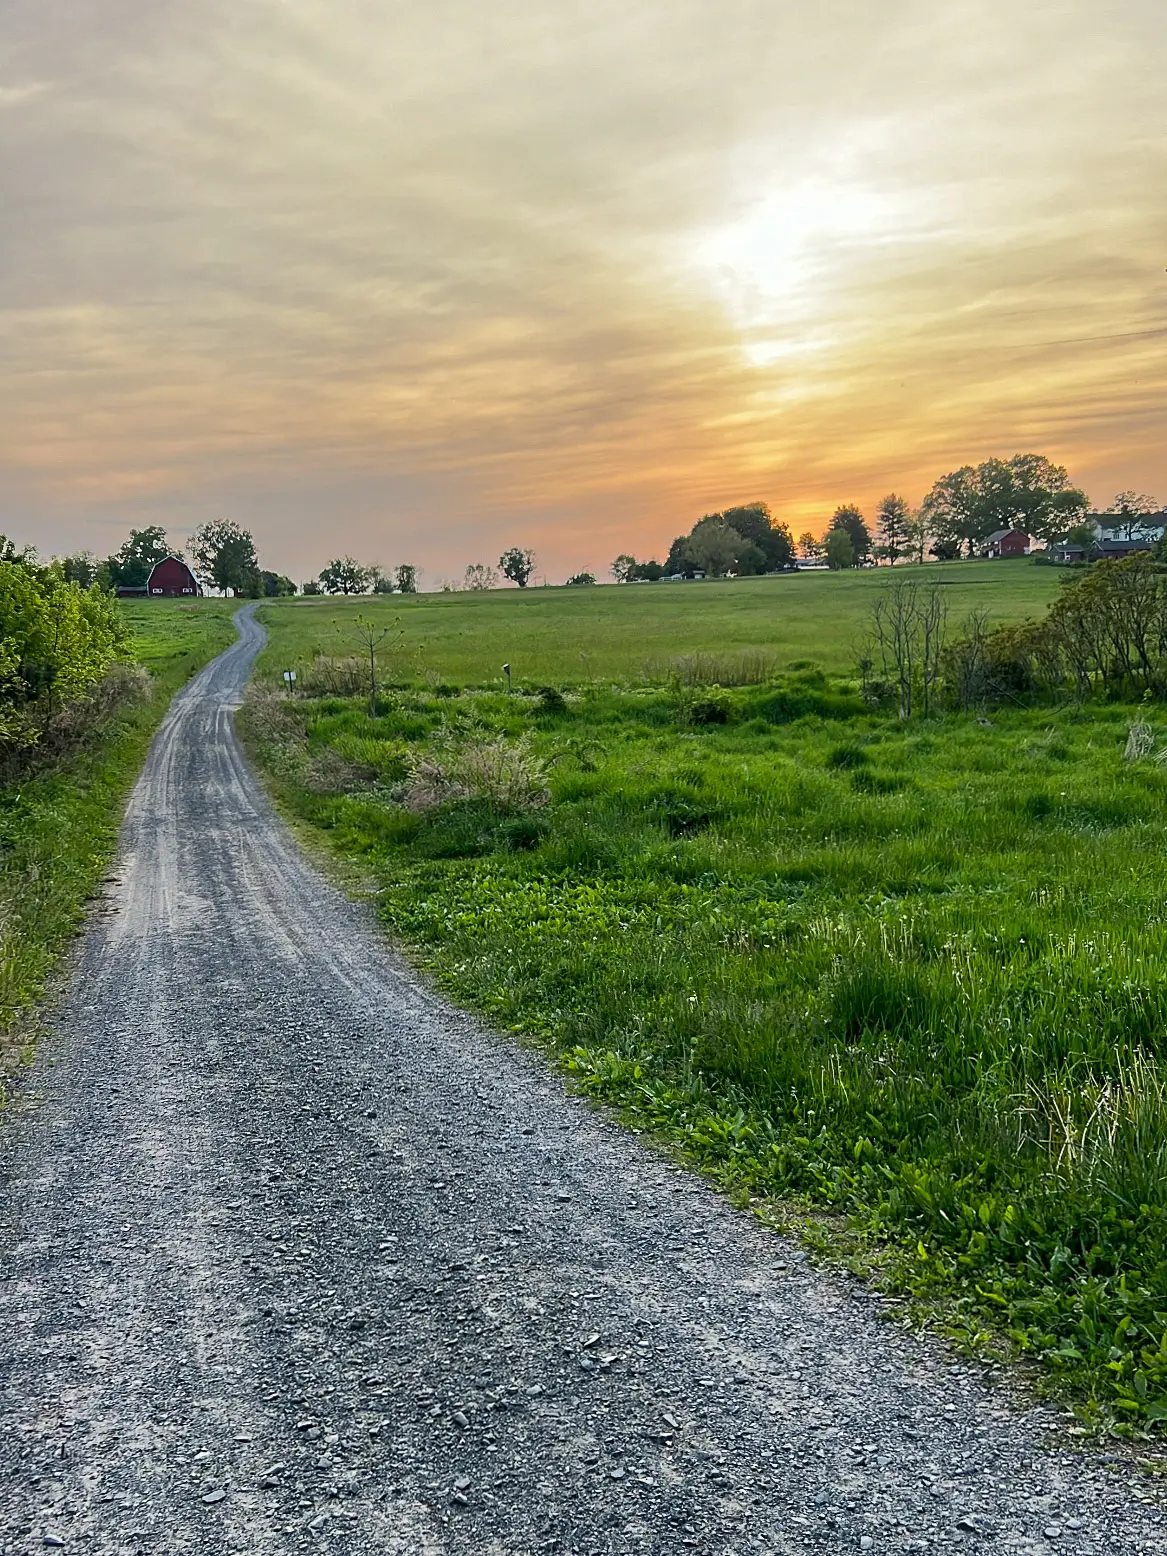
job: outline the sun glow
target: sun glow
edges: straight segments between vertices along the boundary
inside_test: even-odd
[[[706,284],[711,285],[740,332],[746,359],[756,367],[815,354],[839,342],[839,329],[828,327],[833,296],[856,285],[878,251],[909,241],[914,223],[908,198],[853,181],[809,179],[771,190],[734,219],[705,234],[696,244],[695,263]]]

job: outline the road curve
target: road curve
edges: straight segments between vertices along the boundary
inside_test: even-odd
[[[811,1269],[800,1254],[575,1099],[533,1059],[428,994],[393,957],[366,911],[344,900],[304,862],[264,798],[238,747],[231,718],[264,635],[245,609],[238,642],[181,691],[156,739],[129,806],[115,880],[81,943],[74,983],[0,1141],[0,1552],[168,1553],[685,1553],[984,1550],[1143,1553],[1167,1549],[1164,1514],[1126,1466],[1057,1446],[1052,1415],[1013,1407],[980,1376],[887,1324],[860,1288]]]

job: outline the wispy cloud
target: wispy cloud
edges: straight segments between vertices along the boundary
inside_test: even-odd
[[[763,495],[799,523],[822,517],[836,501],[923,486],[950,463],[1035,445],[1065,460],[1100,497],[1122,484],[1167,491],[1160,423],[1167,384],[1167,221],[1161,91],[1167,46],[1158,0],[1127,0],[1121,28],[1089,0],[955,2],[840,0],[780,9],[760,0],[562,0],[546,7],[458,0],[269,0],[43,0],[0,16],[0,110],[5,109],[0,276],[0,524],[51,546],[80,544],[147,517],[185,528],[214,511],[251,521],[271,559],[304,572],[335,548],[418,560],[438,574],[527,537],[555,570],[604,564],[611,549],[658,547],[707,506]]]

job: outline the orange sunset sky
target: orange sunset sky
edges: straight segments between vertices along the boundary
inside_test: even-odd
[[[1149,0],[497,0],[6,0],[0,29],[0,528],[43,551],[114,549],[132,524],[163,523],[178,542],[204,519],[228,515],[254,530],[264,564],[304,579],[335,554],[421,565],[429,587],[514,543],[534,546],[546,577],[606,568],[616,551],[658,554],[707,509],[763,497],[794,529],[821,528],[840,500],[868,505],[893,488],[918,501],[937,474],[964,462],[1031,449],[1057,458],[1100,506],[1123,486],[1167,496],[1167,4]]]

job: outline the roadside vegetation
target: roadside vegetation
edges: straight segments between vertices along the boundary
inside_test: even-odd
[[[173,690],[232,638],[232,601],[149,602],[122,608],[103,590],[67,580],[60,564],[45,567],[9,546],[0,561],[0,1077],[30,1043],[35,1007],[56,964],[80,922],[85,905],[98,890],[113,850],[126,796]]]
[[[732,639],[740,588],[787,600],[785,581],[685,588],[690,649],[648,676],[473,687],[451,673],[465,651],[454,632],[435,638],[423,664],[407,650],[416,617],[402,611],[405,640],[383,664],[373,717],[361,658],[330,653],[304,662],[294,699],[260,682],[244,714],[244,730],[282,803],[376,882],[383,919],[458,999],[552,1049],[581,1086],[681,1147],[732,1191],[827,1214],[885,1288],[933,1312],[950,1332],[1022,1353],[1103,1419],[1154,1432],[1167,1417],[1167,1005],[1167,717],[1146,677],[1127,679],[1104,641],[1106,565],[1064,592],[1046,626],[994,635],[975,612],[943,644],[929,702],[916,658],[910,707],[880,646],[878,608],[896,597],[868,586],[863,670],[848,676],[789,661],[777,626],[750,647]],[[856,640],[855,574],[810,579],[826,655]],[[1069,618],[1092,621],[1098,652],[1081,683],[1069,658],[1055,677],[1050,651]],[[302,607],[267,607],[272,671],[304,648]],[[731,646],[703,647],[700,603],[720,589]],[[1047,579],[1045,570],[989,565],[998,609],[1013,577]],[[608,591],[651,623],[660,591]],[[538,598],[511,596],[516,622]],[[1156,637],[1158,665],[1167,658],[1167,628]]]

